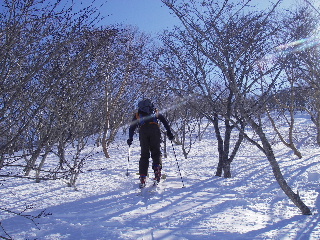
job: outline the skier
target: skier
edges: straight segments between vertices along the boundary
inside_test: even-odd
[[[141,188],[145,187],[146,182],[146,178],[148,174],[149,163],[150,153],[153,161],[152,166],[155,175],[154,179],[156,183],[160,183],[162,165],[160,145],[161,141],[161,134],[158,122],[159,119],[163,124],[167,132],[168,139],[172,141],[174,137],[170,129],[168,122],[162,114],[158,113],[150,99],[144,99],[138,103],[138,112],[134,116],[131,124],[129,130],[129,138],[126,143],[130,146],[133,141],[133,137],[135,129],[139,126],[139,136],[141,151],[141,155],[139,163],[140,187]]]

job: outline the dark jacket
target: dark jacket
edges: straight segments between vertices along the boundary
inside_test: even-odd
[[[132,122],[129,129],[129,139],[133,139],[134,132],[135,130],[138,126],[141,128],[146,124],[158,124],[158,120],[162,123],[165,128],[167,132],[167,136],[170,138],[173,138],[169,125],[167,121],[163,115],[159,113],[149,114],[144,113],[139,111],[137,114],[135,114],[132,120]]]

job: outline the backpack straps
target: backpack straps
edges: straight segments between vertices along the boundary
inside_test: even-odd
[[[159,126],[157,119],[158,119],[158,114],[159,114],[157,110],[156,109],[156,113],[150,115],[150,118],[152,115],[153,120],[147,121],[148,124],[155,124]],[[146,122],[144,117],[140,115],[138,111],[135,115],[137,120],[138,120],[139,124],[139,126],[141,126],[145,124]]]

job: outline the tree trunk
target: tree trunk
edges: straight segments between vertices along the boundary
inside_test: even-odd
[[[216,138],[218,142],[218,146],[219,160],[216,172],[216,176],[217,176],[221,177],[222,175],[223,167],[224,163],[223,154],[224,156],[223,151],[224,147],[223,146],[223,139],[222,139],[219,127],[219,120],[217,115],[215,114],[213,121],[215,132]]]
[[[320,117],[320,112],[318,112],[314,114],[310,111],[307,109],[305,109],[309,114],[311,118],[311,121],[315,124],[316,128],[316,133],[317,131],[316,136],[317,143],[320,147],[320,119],[319,115]]]
[[[316,125],[317,133],[317,139],[316,137],[317,141],[317,143],[320,147],[320,115],[319,117],[320,113],[317,113],[317,119],[315,125]]]
[[[50,149],[47,149],[43,156],[42,155],[42,159],[37,169],[36,170],[36,183],[40,183],[40,173],[43,166],[45,162],[46,158],[50,151]]]
[[[223,141],[223,139],[220,132],[219,125],[219,121],[217,116],[215,116],[214,121],[214,125],[216,136],[218,143],[219,162],[217,168],[215,176],[217,176],[221,177],[223,172],[224,174],[224,178],[231,178],[231,163],[234,156],[233,155],[230,159],[229,157],[230,147],[230,142],[232,129],[233,129],[228,120],[225,120],[225,136]]]
[[[106,158],[110,158],[109,151],[108,153],[107,138],[106,133],[103,134],[102,143],[101,142],[103,150],[103,151]]]
[[[34,151],[30,159],[27,163],[27,165],[25,169],[25,176],[29,176],[29,175],[31,171],[35,166],[35,163],[41,152],[41,148],[40,146],[35,150],[37,151]]]
[[[223,161],[221,156],[219,152],[219,160],[215,176],[221,177],[222,176],[223,168]]]
[[[2,169],[4,164],[5,158],[3,154],[0,154],[0,171]]]
[[[254,122],[251,119],[251,125],[255,131],[258,135],[262,143],[264,152],[267,158],[271,165],[273,173],[277,181],[281,188],[285,193],[297,207],[301,210],[302,214],[306,215],[310,215],[312,214],[310,210],[303,202],[300,198],[299,193],[295,194],[285,180],[281,172],[280,167],[277,161],[273,152],[272,147],[264,133],[262,128]]]
[[[231,162],[227,161],[225,161],[224,164],[223,168],[224,174],[224,178],[231,178]]]
[[[59,161],[59,165],[60,169],[64,169],[63,166],[64,163],[66,163],[65,154],[65,144],[63,140],[64,139],[60,139],[58,145],[58,151]]]
[[[289,134],[288,141],[286,141],[280,132],[277,126],[276,127],[276,123],[268,109],[266,111],[268,117],[272,125],[274,130],[282,143],[293,151],[296,156],[300,159],[302,158],[302,155],[297,148],[294,143],[293,139],[294,119],[294,112],[292,108],[290,110],[290,122],[288,121],[290,125],[289,127],[289,131],[288,136]]]

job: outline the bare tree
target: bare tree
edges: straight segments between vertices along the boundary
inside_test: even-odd
[[[316,134],[317,144],[320,145],[320,70],[319,65],[315,64],[318,60],[320,55],[319,40],[319,18],[320,14],[318,10],[308,1],[307,2],[306,6],[302,6],[295,11],[292,11],[289,18],[288,18],[291,24],[287,24],[289,34],[287,36],[289,44],[284,44],[281,46],[282,50],[286,52],[287,59],[288,59],[295,74],[296,84],[303,93],[299,95],[304,97],[304,104],[301,108],[309,114],[316,128]]]
[[[59,94],[58,89],[65,84],[66,79],[81,60],[85,58],[86,52],[92,50],[87,47],[73,51],[73,59],[65,58],[68,47],[78,40],[83,30],[87,28],[84,18],[76,20],[70,9],[57,10],[58,3],[45,2],[41,4],[35,1],[7,0],[5,4],[4,11],[1,15],[2,29],[0,37],[2,44],[0,51],[1,59],[1,95],[2,103],[0,111],[4,118],[0,119],[1,146],[0,151],[1,155],[0,166],[5,166],[6,154],[22,149],[28,148],[30,156],[27,164],[26,173],[28,175],[43,147],[48,146],[47,142],[51,142],[53,138],[42,133],[48,116],[53,116],[51,111],[47,116],[44,109],[53,101],[55,93]],[[47,134],[57,132],[47,129]],[[55,124],[51,119],[51,126]],[[65,68],[63,72],[58,70]]]
[[[273,99],[271,104],[273,109],[272,114],[278,112],[278,117],[283,118],[279,122],[285,121],[288,127],[287,136],[281,133],[280,132],[276,123],[268,110],[268,115],[271,122],[277,135],[283,144],[293,150],[294,154],[301,158],[302,156],[296,146],[294,132],[295,113],[298,111],[305,111],[310,114],[312,119],[316,119],[315,112],[309,111],[316,108],[310,106],[311,102],[317,103],[316,97],[311,89],[317,89],[310,86],[309,81],[313,71],[309,72],[306,67],[305,60],[310,54],[317,54],[319,50],[313,41],[317,33],[315,31],[318,25],[318,20],[314,16],[314,12],[309,3],[307,4],[300,4],[298,7],[286,12],[287,16],[281,21],[282,26],[279,36],[280,44],[276,49],[278,58],[284,69],[284,74],[281,75],[285,80],[281,90],[273,95]],[[306,60],[313,66],[314,60],[312,64],[311,64],[310,60]]]
[[[310,209],[304,204],[299,195],[293,192],[283,177],[282,173],[262,124],[265,105],[268,101],[271,91],[278,82],[282,69],[277,61],[267,61],[266,57],[277,43],[276,34],[278,30],[278,22],[274,21],[275,17],[274,10],[279,2],[266,12],[261,11],[251,12],[246,9],[250,1],[239,3],[226,0],[220,3],[209,1],[202,1],[200,6],[204,9],[201,13],[196,1],[191,1],[187,4],[177,4],[178,1],[163,1],[180,19],[186,30],[180,33],[181,38],[189,37],[188,44],[194,42],[192,50],[197,49],[213,66],[217,73],[216,77],[220,76],[220,81],[225,83],[223,91],[218,94],[212,91],[208,82],[210,78],[206,76],[202,78],[204,84],[200,85],[207,90],[206,98],[218,95],[219,104],[223,106],[222,92],[227,91],[227,99],[232,98],[231,102],[227,102],[224,106],[232,105],[225,112],[212,108],[213,116],[219,114],[245,137],[265,154],[272,168],[274,176],[282,189],[303,214],[311,214]],[[247,135],[243,126],[247,124],[248,123],[260,139],[254,139]],[[201,81],[194,76],[190,80],[194,78],[197,82]],[[268,81],[263,80],[268,75]]]
[[[199,31],[197,36],[193,36],[194,31],[193,28],[199,29],[195,22],[194,16],[200,17],[199,12],[188,12],[189,15],[179,12],[181,10],[175,7],[173,10],[180,18],[186,29],[176,29],[176,32],[164,35],[163,40],[167,48],[164,52],[167,56],[164,63],[164,69],[167,73],[169,78],[174,79],[170,85],[172,90],[179,96],[185,99],[189,99],[188,104],[209,120],[214,126],[216,138],[218,142],[219,162],[215,176],[221,176],[223,172],[226,178],[231,177],[231,164],[238,150],[243,139],[242,133],[238,131],[230,121],[234,100],[234,95],[233,90],[227,87],[226,81],[217,70],[214,60],[207,58],[203,53],[201,47],[201,41],[206,41]],[[215,39],[208,31],[209,42],[218,48],[220,47],[219,38]],[[234,146],[231,146],[231,137],[233,132],[238,132],[237,140]],[[191,102],[199,101],[203,103],[195,105]],[[192,1],[190,4],[196,6],[196,2]],[[223,115],[229,116],[224,119]],[[246,124],[242,124],[243,128]],[[182,5],[182,12],[184,10]]]
[[[144,91],[149,85],[145,84],[148,72],[150,68],[145,60],[148,50],[148,46],[151,40],[144,34],[139,32],[133,28],[124,28],[119,30],[114,29],[114,35],[105,45],[95,52],[94,58],[97,83],[98,88],[95,94],[96,99],[99,99],[99,106],[95,111],[101,118],[101,126],[99,130],[100,134],[98,142],[101,142],[105,156],[109,159],[109,147],[114,140],[120,128],[132,117],[131,115],[134,104]],[[108,29],[100,29],[93,33],[93,38],[105,33]]]
[[[295,136],[295,114],[297,110],[296,101],[296,93],[294,85],[294,81],[291,75],[286,74],[288,77],[288,81],[290,84],[290,88],[285,91],[281,91],[277,94],[273,96],[271,102],[276,104],[270,109],[266,106],[266,112],[275,133],[279,138],[282,143],[287,147],[291,149],[297,157],[302,158],[302,154],[298,149],[296,145]],[[282,133],[280,128],[284,126],[288,126],[287,138],[284,133]]]
[[[186,160],[190,152],[194,143],[200,139],[206,129],[207,128],[202,126],[203,120],[204,117],[199,114],[195,109],[189,107],[186,103],[185,98],[173,97],[171,99],[166,105],[171,105],[166,109],[167,118],[170,124],[173,133],[175,137],[173,141],[177,144],[181,146],[182,152]]]
[[[104,149],[107,157],[109,146],[114,139],[117,132],[131,113],[131,109],[143,90],[147,89],[145,84],[153,71],[151,65],[144,59],[148,51],[149,38],[133,29],[108,27],[97,29],[94,25],[96,9],[89,7],[75,14],[72,7],[58,5],[62,1],[39,1],[5,0],[0,11],[0,69],[0,168],[17,167],[16,171],[10,176],[34,179],[38,182],[44,179],[66,178],[68,186],[76,187],[76,182],[87,159],[92,156],[93,152],[84,151],[88,144],[91,136],[102,131]],[[59,157],[52,170],[46,167],[47,156],[52,153]]]

